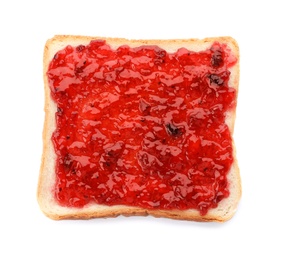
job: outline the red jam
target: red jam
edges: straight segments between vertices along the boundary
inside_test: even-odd
[[[52,139],[57,156],[56,167],[57,177],[55,195],[61,205],[72,207],[80,207],[93,202],[106,205],[124,205],[137,206],[149,209],[198,209],[203,216],[209,209],[215,208],[220,201],[229,196],[227,176],[233,161],[233,151],[230,131],[225,122],[225,113],[236,106],[236,90],[228,85],[230,73],[228,69],[235,64],[236,60],[225,45],[216,43],[206,50],[198,53],[182,48],[173,53],[168,53],[157,46],[142,46],[135,48],[122,46],[114,50],[102,40],[96,40],[85,46],[81,45],[76,47],[69,46],[55,54],[49,66],[47,74],[52,97],[57,104],[56,121],[56,129],[53,134]]]

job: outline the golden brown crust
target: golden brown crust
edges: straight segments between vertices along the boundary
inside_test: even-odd
[[[95,39],[104,39],[114,48],[126,44],[132,47],[143,45],[158,45],[170,52],[175,52],[178,48],[183,47],[197,51],[205,49],[211,45],[214,41],[218,41],[227,45],[238,59],[238,61],[232,69],[230,82],[231,86],[238,90],[239,76],[239,49],[235,40],[230,37],[220,37],[200,39],[151,40],[132,40],[117,38],[112,38],[60,35],[58,35],[47,41],[44,51],[44,65],[43,69],[45,92],[45,116],[43,134],[43,153],[41,163],[38,186],[37,196],[40,207],[46,216],[56,220],[63,219],[86,219],[104,217],[115,217],[119,215],[129,216],[136,215],[142,216],[151,215],[157,217],[197,221],[210,221],[223,222],[231,218],[235,212],[241,196],[241,181],[235,151],[235,146],[233,143],[234,151],[234,163],[228,177],[231,193],[230,197],[222,201],[216,209],[211,209],[205,216],[201,216],[198,210],[148,210],[136,207],[120,206],[89,205],[81,209],[69,208],[59,206],[54,199],[53,195],[53,191],[55,176],[54,172],[55,156],[52,143],[50,138],[55,126],[54,117],[56,106],[50,97],[50,93],[46,74],[49,62],[53,57],[57,50],[61,49],[68,45],[73,45],[86,44]],[[228,123],[231,132],[233,135],[235,118],[235,109],[229,114]]]

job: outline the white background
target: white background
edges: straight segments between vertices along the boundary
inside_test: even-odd
[[[291,259],[291,150],[290,126],[291,112],[291,47],[290,34],[291,16],[287,1],[182,1],[129,1],[125,0],[115,1],[106,0],[100,1],[75,0],[67,1],[15,1],[11,0],[0,2],[0,114],[1,118],[0,137],[1,164],[0,179],[0,259],[217,259]],[[87,221],[53,221],[44,216],[37,204],[36,193],[42,149],[42,137],[44,97],[42,73],[42,58],[45,41],[56,34],[72,34],[134,38],[197,38],[230,35],[239,42],[241,57],[241,75],[235,132],[235,138],[243,188],[243,194],[237,213],[229,222],[222,224],[178,221],[148,217],[120,217],[113,219],[98,219]]]

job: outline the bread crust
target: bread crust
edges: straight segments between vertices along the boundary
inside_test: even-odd
[[[190,50],[199,51],[206,49],[215,41],[227,44],[231,51],[237,58],[237,62],[231,69],[231,75],[229,85],[238,91],[239,83],[239,50],[238,45],[234,39],[230,37],[217,37],[201,39],[183,39],[161,40],[133,40],[118,38],[111,38],[80,36],[62,35],[57,35],[46,42],[44,50],[43,65],[43,74],[45,93],[45,104],[44,108],[45,114],[43,133],[43,151],[39,176],[37,195],[38,202],[43,213],[50,218],[55,220],[64,219],[86,219],[104,217],[115,217],[119,215],[130,216],[136,215],[143,216],[149,215],[157,217],[162,217],[174,219],[197,221],[208,221],[223,222],[229,220],[234,214],[237,208],[241,195],[241,182],[238,164],[237,162],[234,141],[233,144],[233,152],[234,162],[228,175],[230,196],[220,202],[217,208],[210,209],[207,214],[202,216],[198,210],[191,209],[187,210],[152,210],[128,206],[110,206],[90,204],[82,208],[73,208],[63,207],[58,204],[54,198],[53,191],[55,183],[55,165],[56,157],[51,139],[52,134],[55,128],[55,118],[56,106],[51,97],[46,74],[49,63],[56,52],[68,45],[75,46],[82,44],[87,45],[91,40],[98,39],[103,39],[114,48],[126,44],[133,48],[142,45],[157,45],[169,52],[175,52],[179,47],[184,47]],[[227,115],[227,121],[231,134],[233,135],[236,113],[235,108]]]

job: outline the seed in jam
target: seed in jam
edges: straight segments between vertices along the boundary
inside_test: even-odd
[[[233,151],[230,131],[225,122],[226,113],[235,106],[236,91],[228,83],[230,74],[229,69],[236,62],[226,45],[217,42],[205,51],[195,52],[182,48],[173,53],[169,53],[157,46],[143,46],[132,48],[125,45],[113,50],[104,40],[95,40],[86,45],[80,45],[76,47],[68,46],[56,53],[49,66],[47,73],[52,98],[57,105],[56,118],[56,128],[52,136],[53,143],[57,157],[56,162],[56,175],[55,197],[61,205],[72,207],[82,207],[92,202],[107,205],[123,205],[136,206],[144,208],[169,210],[174,209],[198,209],[203,216],[209,209],[217,207],[218,203],[229,196],[227,175],[233,162]]]
[[[224,82],[224,81],[219,75],[215,74],[210,74],[212,75],[209,75],[210,82],[212,85],[212,83],[217,85],[219,86],[223,84]]]
[[[170,123],[166,124],[166,126],[167,132],[170,133],[168,134],[174,137],[178,137],[182,135],[183,133],[183,132],[182,128],[180,128]]]

